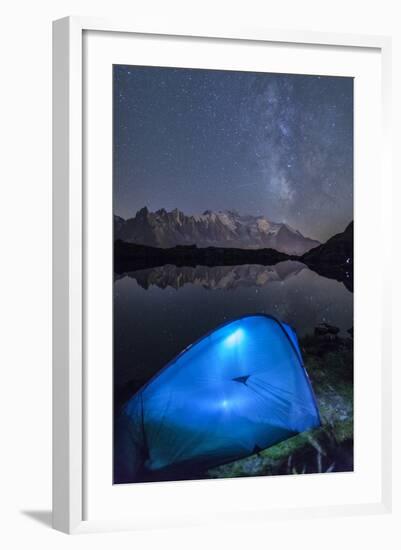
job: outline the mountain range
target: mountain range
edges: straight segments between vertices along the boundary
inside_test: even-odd
[[[321,243],[304,236],[297,230],[284,223],[273,222],[262,216],[242,215],[233,210],[217,211],[208,210],[198,215],[187,215],[177,209],[168,212],[164,208],[151,213],[145,206],[135,214],[134,218],[125,219],[114,215],[114,239],[137,244],[162,248],[186,245],[195,245],[199,247],[218,247],[251,249],[270,248],[286,254],[301,256]]]

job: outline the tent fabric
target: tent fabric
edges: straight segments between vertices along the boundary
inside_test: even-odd
[[[192,468],[198,471],[242,458],[267,448],[296,434],[320,426],[320,418],[311,386],[304,368],[296,334],[289,326],[267,315],[251,315],[228,323],[211,332],[185,350],[169,363],[126,403],[119,421],[125,435],[119,444],[125,478],[132,479],[141,468],[149,472],[158,472],[171,468]]]

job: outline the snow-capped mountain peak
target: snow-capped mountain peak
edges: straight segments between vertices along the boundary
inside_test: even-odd
[[[115,215],[115,238],[139,244],[167,248],[179,245],[196,245],[200,247],[215,246],[219,247],[255,249],[262,248],[272,248],[288,254],[301,255],[321,243],[303,236],[300,232],[283,223],[275,223],[262,216],[242,215],[235,211],[230,210],[218,211],[207,210],[198,215],[187,215],[176,208],[169,213],[163,208],[151,213],[146,206],[137,212],[135,217],[125,220]]]

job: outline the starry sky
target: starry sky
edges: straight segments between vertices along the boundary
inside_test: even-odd
[[[177,208],[188,214],[200,213],[206,210],[236,210],[242,214],[263,215],[272,221],[284,222],[301,231],[304,235],[324,241],[335,233],[342,231],[353,218],[353,78],[224,71],[115,65],[113,71],[113,175],[114,213],[126,218],[131,217],[145,205],[151,210]]]

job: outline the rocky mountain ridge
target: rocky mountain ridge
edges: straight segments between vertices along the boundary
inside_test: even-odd
[[[253,249],[270,248],[286,254],[300,256],[320,244],[317,240],[306,237],[285,223],[272,222],[263,216],[242,215],[233,210],[217,211],[207,210],[199,215],[187,215],[176,208],[170,212],[164,209],[151,212],[145,207],[136,213],[135,217],[125,220],[118,216],[114,216],[114,239],[137,244],[162,248],[169,248],[179,245],[195,245],[201,248],[213,246],[214,247]]]

